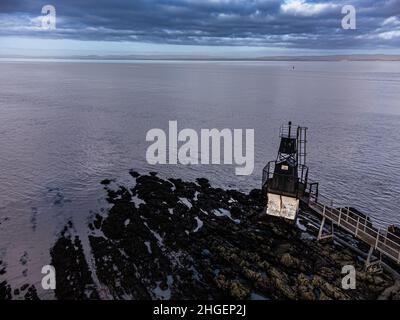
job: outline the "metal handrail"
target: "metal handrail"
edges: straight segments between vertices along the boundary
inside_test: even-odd
[[[263,170],[262,182],[262,186],[264,186],[266,182],[274,176],[280,176],[289,177],[293,178],[294,177],[290,175],[280,174],[274,173],[274,172],[276,161],[269,161]],[[297,170],[298,176],[297,178],[298,182],[303,183],[307,183],[308,179],[308,167],[304,165],[298,165]]]
[[[318,189],[319,182],[314,182],[308,179],[308,174],[304,181],[302,177],[297,177],[296,183],[305,183],[305,193],[309,195],[306,199],[309,205],[316,205],[321,211],[322,216],[329,219],[334,224],[345,230],[356,237],[372,246],[377,250],[398,263],[400,263],[400,237],[388,230],[373,227],[372,222],[368,216],[355,211],[348,207],[335,208],[333,199],[331,199],[323,195],[319,194]],[[272,161],[265,166],[263,172],[262,189],[265,185],[275,174],[270,167],[276,163]],[[313,186],[317,186],[317,187],[314,193]],[[329,207],[326,203],[330,203]]]
[[[290,136],[289,133],[289,125],[282,125],[280,128],[280,138],[284,137],[289,138],[297,138],[297,130],[299,126],[297,125],[292,125],[294,124],[290,125]]]
[[[334,223],[359,238],[361,232],[375,240],[373,247],[397,262],[400,263],[400,237],[387,230],[379,229],[373,227],[371,222],[367,216],[363,216],[356,212],[355,212],[348,208],[347,207],[344,211],[343,208],[337,209],[328,206],[318,201],[310,201],[311,203],[320,207],[323,216],[329,219]],[[345,226],[344,222],[351,225],[355,230]],[[389,251],[396,251],[395,255]],[[355,216],[355,219],[351,214]],[[327,197],[322,196],[323,198]]]

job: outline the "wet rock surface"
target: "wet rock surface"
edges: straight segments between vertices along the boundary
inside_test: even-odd
[[[19,288],[12,290],[12,287],[5,281],[0,281],[0,300],[9,300],[13,299],[26,300],[37,300],[39,299],[35,285],[24,284]],[[6,267],[0,259],[0,276],[7,274]]]
[[[72,223],[70,222],[61,233],[59,238],[51,250],[51,263],[56,271],[56,285],[55,294],[56,298],[64,300],[67,299],[77,299],[81,300],[90,299],[99,299],[96,288],[95,288],[91,272],[89,270],[83,251],[81,242],[79,238],[75,233]]]
[[[0,300],[7,300],[11,299],[11,288],[8,284],[7,281],[1,281],[0,284]],[[3,263],[4,262],[0,260],[0,276],[6,274],[6,268]]]
[[[133,186],[119,185],[116,181],[107,179],[102,181],[110,206],[109,210],[95,216],[88,226],[91,256],[85,258],[80,239],[74,234],[72,223],[66,227],[51,252],[52,262],[57,271],[57,288],[55,294],[58,299],[308,299],[399,299],[399,284],[387,273],[365,273],[364,264],[355,253],[333,241],[317,242],[314,236],[318,230],[272,218],[263,214],[264,203],[260,189],[246,194],[237,191],[213,188],[206,179],[198,179],[194,182],[186,182],[179,179],[162,179],[154,172],[147,175],[131,172]],[[356,290],[342,290],[343,265],[353,265],[357,271]],[[0,284],[0,295],[7,291]],[[87,260],[92,264],[90,269]]]

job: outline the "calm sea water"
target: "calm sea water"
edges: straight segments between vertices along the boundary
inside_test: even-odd
[[[105,178],[128,179],[127,172],[132,168],[142,172],[159,171],[162,177],[180,177],[190,180],[200,177],[208,177],[214,185],[246,191],[259,187],[263,167],[267,161],[275,159],[278,145],[278,132],[280,125],[288,120],[309,127],[308,164],[312,178],[321,182],[321,193],[332,196],[339,203],[354,206],[371,215],[377,225],[384,226],[400,222],[400,62],[136,62],[122,63],[100,62],[0,61],[0,260],[7,262],[7,272],[0,280],[5,278],[15,287],[26,282],[40,284],[40,268],[50,262],[49,250],[57,234],[68,220],[72,220],[87,249],[87,222],[96,211],[106,206],[100,181]],[[168,129],[168,120],[178,120],[178,128],[255,129],[255,170],[252,176],[236,177],[232,166],[149,166],[144,155],[148,144],[145,140],[146,132],[153,128]],[[52,295],[41,292],[42,297]]]

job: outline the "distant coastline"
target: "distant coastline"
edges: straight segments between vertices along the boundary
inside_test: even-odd
[[[203,56],[159,55],[109,55],[103,56],[99,55],[73,56],[22,56],[24,55],[14,56],[0,55],[0,59],[20,59],[41,60],[45,59],[52,60],[114,60],[128,61],[132,60],[155,61],[245,61],[253,62],[262,61],[270,62],[279,61],[283,62],[287,61],[300,62],[324,61],[328,62],[349,61],[400,61],[400,55],[370,54],[361,54],[359,55],[320,55],[298,56],[273,56],[251,57],[219,57]]]

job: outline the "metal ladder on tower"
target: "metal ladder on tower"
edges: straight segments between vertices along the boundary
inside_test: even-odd
[[[307,127],[300,127],[300,125],[297,129],[297,164],[301,166],[302,165],[306,165],[306,154],[307,134]]]

